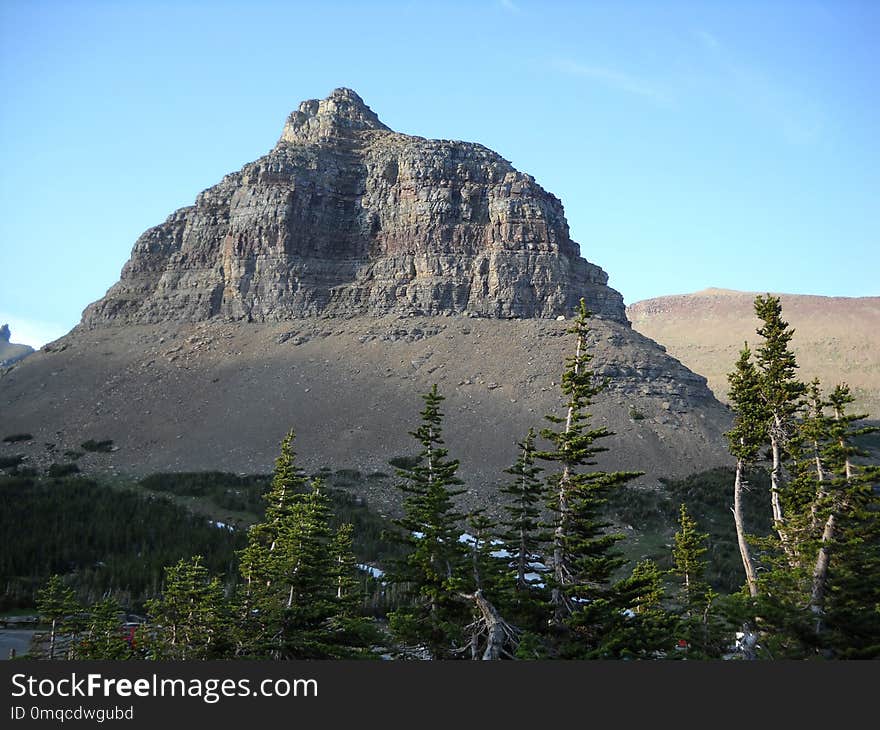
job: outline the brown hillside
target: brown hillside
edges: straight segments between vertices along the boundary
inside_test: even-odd
[[[842,381],[849,384],[857,399],[857,407],[876,419],[880,417],[880,297],[846,298],[780,294],[784,317],[796,331],[792,343],[799,363],[801,378],[808,381],[817,376],[828,387]],[[755,331],[759,323],[753,312],[754,293],[715,289],[709,289],[692,294],[669,296],[637,302],[626,309],[635,329],[666,347],[668,352],[694,371],[706,376],[710,387],[719,399],[726,401],[727,389],[726,373],[730,370],[744,341],[754,346],[759,339]]]

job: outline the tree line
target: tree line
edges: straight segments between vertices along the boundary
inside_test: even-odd
[[[843,384],[824,397],[819,383],[800,384],[789,345],[793,332],[782,319],[779,300],[768,295],[755,300],[762,342],[753,354],[746,345],[729,378],[736,422],[727,437],[737,464],[730,497],[744,579],[742,591],[720,596],[707,581],[707,537],[683,503],[679,510],[669,571],[646,559],[627,569],[605,507],[610,499],[641,472],[597,469],[597,456],[613,447],[612,432],[593,422],[589,409],[605,383],[592,367],[588,339],[590,314],[582,300],[571,329],[575,353],[567,359],[561,385],[566,402],[561,413],[548,415],[546,428],[523,435],[515,462],[506,471],[504,516],[495,519],[480,509],[463,515],[455,504],[463,483],[443,441],[443,397],[435,385],[426,393],[418,427],[411,434],[420,448],[418,457],[396,468],[403,509],[392,538],[399,546],[383,581],[394,600],[384,622],[365,616],[349,523],[331,527],[326,491],[320,478],[309,479],[297,465],[292,432],[282,442],[262,520],[251,528],[238,555],[238,582],[231,590],[196,556],[166,568],[163,592],[147,604],[148,619],[134,637],[124,638],[109,617],[120,608],[105,600],[83,610],[59,577],[50,579],[38,605],[57,633],[66,635],[69,656],[127,658],[328,658],[384,656],[439,659],[586,659],[864,657],[880,655],[880,543],[877,496],[878,466],[860,464],[855,439],[869,431],[848,409],[853,399]],[[756,469],[769,472],[770,535],[751,534],[744,505]]]

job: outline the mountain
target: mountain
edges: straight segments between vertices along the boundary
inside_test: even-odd
[[[3,324],[0,328],[0,368],[7,367],[21,360],[34,352],[33,348],[27,345],[11,343],[11,332],[8,324]]]
[[[840,381],[848,383],[857,399],[854,407],[876,419],[880,416],[880,297],[856,298],[780,294],[784,317],[795,330],[792,346],[797,358],[801,378],[808,381],[817,376],[828,389]],[[708,289],[691,294],[661,297],[637,302],[627,308],[627,314],[636,330],[665,346],[668,352],[694,371],[706,376],[710,387],[718,398],[726,401],[727,391],[726,373],[731,370],[744,341],[754,347],[760,339],[755,331],[759,324],[753,309],[755,293],[716,289]]]
[[[327,99],[306,101],[286,121],[279,141],[267,155],[231,174],[138,239],[116,285],[86,310],[78,327],[0,378],[0,406],[6,431],[34,433],[32,460],[50,460],[39,449],[52,442],[55,455],[88,439],[112,439],[119,450],[107,455],[88,455],[93,467],[140,473],[162,470],[215,469],[245,472],[269,471],[283,433],[293,426],[305,465],[391,472],[387,460],[416,452],[412,436],[424,394],[435,381],[445,397],[447,444],[469,482],[472,500],[486,499],[515,458],[515,442],[562,407],[558,381],[573,343],[565,322],[583,296],[593,313],[595,366],[610,382],[593,413],[619,434],[603,465],[645,470],[650,481],[728,462],[722,435],[731,417],[699,377],[630,327],[621,298],[600,267],[584,259],[570,235],[561,202],[497,154],[477,144],[408,136],[389,130],[352,90],[337,89]]]
[[[622,296],[606,286],[608,275],[579,256],[578,245],[571,241],[561,202],[492,151],[476,144],[407,136],[390,131],[352,90],[338,88],[324,101],[305,101],[288,119],[273,151],[199,195],[194,206],[181,209],[139,238],[118,284],[84,313],[83,324],[201,321],[219,317],[262,322],[317,315],[394,314],[440,315],[467,312],[496,317],[554,316],[570,312],[585,295],[595,312],[625,323]]]

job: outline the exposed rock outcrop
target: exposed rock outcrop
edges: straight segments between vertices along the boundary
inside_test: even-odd
[[[705,382],[629,326],[620,294],[608,287],[606,273],[582,257],[570,237],[561,202],[495,153],[477,144],[406,136],[389,130],[354,92],[339,88],[323,101],[306,101],[288,119],[273,151],[200,194],[193,206],[179,210],[140,237],[117,285],[84,312],[82,325],[0,378],[0,410],[7,431],[34,433],[34,444],[23,451],[34,465],[50,458],[46,443],[60,453],[88,439],[112,439],[120,449],[88,467],[136,473],[216,469],[245,472],[270,471],[281,438],[291,427],[297,431],[297,450],[308,469],[354,467],[368,473],[392,473],[387,460],[415,452],[412,436],[423,394],[436,382],[445,399],[446,444],[461,464],[469,506],[489,504],[525,433],[565,407],[559,383],[572,343],[566,319],[583,296],[595,316],[590,344],[596,369],[609,383],[591,410],[597,422],[616,432],[613,446],[597,458],[601,467],[644,471],[647,484],[729,462],[722,433],[730,426],[730,412],[713,397]],[[366,495],[392,513],[399,505],[399,493]]]
[[[3,324],[0,328],[0,367],[7,367],[21,360],[34,352],[33,348],[27,345],[11,343],[11,332],[8,324]]]
[[[201,321],[216,317],[250,321],[276,321],[303,316],[404,313],[428,315],[468,312],[491,317],[550,317],[571,312],[583,295],[594,314],[626,323],[621,295],[607,286],[607,274],[580,256],[578,245],[571,240],[561,201],[498,155],[480,144],[420,138],[392,132],[351,89],[337,89],[325,101],[307,100],[288,119],[273,151],[200,194],[193,206],[181,209],[139,238],[116,286],[84,313],[83,324]]]

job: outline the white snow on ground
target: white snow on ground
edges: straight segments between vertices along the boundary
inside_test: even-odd
[[[220,521],[215,521],[209,520],[208,522],[209,524],[221,529],[226,529],[230,531],[234,531],[235,527]]]
[[[373,577],[379,579],[383,577],[385,573],[381,569],[365,564],[357,564],[357,568],[363,571],[369,573]]]

